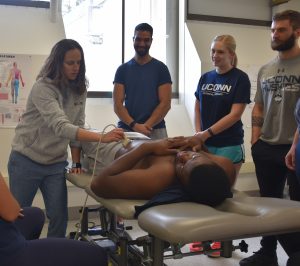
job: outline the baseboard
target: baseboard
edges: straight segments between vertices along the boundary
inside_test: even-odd
[[[260,195],[259,190],[247,190],[242,192],[246,193],[248,196],[253,197],[260,197]]]
[[[254,173],[255,171],[255,167],[253,161],[245,161],[247,162],[243,163],[241,168],[240,173]]]

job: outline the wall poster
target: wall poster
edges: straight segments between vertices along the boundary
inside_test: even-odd
[[[41,56],[36,56],[16,54],[0,54],[0,128],[6,128],[15,127],[20,120],[25,109],[26,104],[29,93],[38,73],[39,69],[41,66]]]

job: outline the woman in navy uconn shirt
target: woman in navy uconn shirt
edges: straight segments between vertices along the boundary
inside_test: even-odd
[[[195,93],[195,126],[196,134],[192,141],[201,146],[203,142],[209,151],[213,154],[226,157],[231,160],[234,164],[237,176],[245,158],[244,147],[244,133],[241,118],[247,104],[250,103],[250,93],[251,85],[248,75],[244,72],[237,68],[236,43],[233,37],[229,35],[221,35],[214,38],[211,45],[211,59],[215,69],[204,74],[200,78],[197,89]],[[190,246],[191,251],[198,250],[199,243],[192,243]],[[216,249],[221,247],[220,242],[212,242],[211,248]],[[208,256],[216,257],[220,257],[220,251],[215,251]]]
[[[237,68],[237,57],[235,52],[236,46],[234,38],[228,34],[215,37],[211,45],[211,58],[215,69],[202,75],[199,82],[195,95],[196,99],[195,104],[195,122],[196,136],[203,141],[211,153],[226,157],[231,160],[235,165],[237,175],[244,160],[244,133],[241,118],[247,104],[250,103],[250,92],[251,86],[249,78],[247,74],[241,70]]]

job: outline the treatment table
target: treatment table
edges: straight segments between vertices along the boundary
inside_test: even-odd
[[[111,241],[116,247],[112,249],[108,249],[111,265],[144,265],[159,266],[164,265],[164,259],[168,257],[177,258],[192,255],[212,252],[209,245],[204,244],[213,241],[221,241],[221,257],[231,257],[233,250],[238,249],[247,252],[247,245],[243,240],[237,248],[232,245],[232,240],[268,235],[275,235],[300,231],[300,202],[282,199],[271,198],[251,197],[242,192],[235,191],[233,198],[227,199],[220,205],[215,208],[208,206],[191,202],[186,202],[163,205],[152,207],[142,212],[138,217],[138,224],[148,235],[132,239],[125,228],[120,228],[117,221],[119,216],[125,219],[134,219],[135,206],[144,204],[146,200],[106,199],[97,197],[90,189],[91,174],[72,174],[68,173],[66,178],[76,186],[81,188],[102,205],[99,209],[101,225],[101,239],[97,240],[89,235],[88,225],[88,208],[83,209],[80,232],[77,233],[77,238],[82,240],[93,241],[101,245],[101,241]],[[181,247],[185,244],[200,241],[204,243],[203,251],[188,253],[181,252]],[[166,250],[171,251],[171,255],[166,255]]]

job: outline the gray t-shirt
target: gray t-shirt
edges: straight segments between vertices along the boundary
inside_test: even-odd
[[[267,143],[275,145],[284,144],[292,144],[293,138],[296,128],[296,124],[294,116],[294,112],[297,101],[300,96],[300,56],[294,57],[296,58],[282,60],[277,57],[267,64],[260,68],[258,75],[257,90],[254,101],[257,103],[262,104],[264,109],[264,121],[262,129],[262,134],[260,138]]]
[[[85,111],[86,93],[79,95],[70,88],[64,88],[61,92],[57,87],[53,85],[50,79],[40,79],[34,84],[27,101],[26,109],[21,119],[15,130],[15,136],[12,143],[12,149],[21,153],[37,163],[46,164],[51,164],[67,160],[67,145],[80,146],[80,143],[75,141],[78,128],[84,126],[85,118]],[[70,140],[73,141],[70,145]]]

